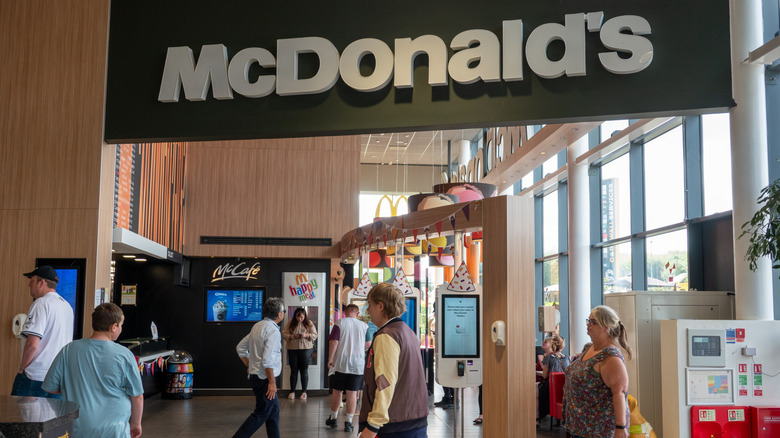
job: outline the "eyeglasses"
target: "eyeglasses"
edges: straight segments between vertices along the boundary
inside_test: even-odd
[[[598,325],[598,323],[595,319],[587,318],[586,319],[586,324],[587,326]]]

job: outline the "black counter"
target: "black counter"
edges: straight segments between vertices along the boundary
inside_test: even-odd
[[[76,403],[55,399],[32,397],[0,396],[0,435],[17,438],[38,437],[46,438],[51,437],[72,436],[73,422],[80,414]]]
[[[168,337],[159,337],[158,339],[146,338],[121,339],[116,342],[129,349],[134,356],[141,361],[142,365],[146,363],[155,368],[153,374],[146,369],[142,372],[141,377],[145,398],[155,395],[164,391],[165,387],[164,368],[158,365],[156,359],[161,356],[165,359],[173,352],[168,349]]]
[[[116,342],[126,347],[136,356],[144,356],[157,353],[163,351],[168,350],[168,342],[167,337],[159,337],[158,339],[148,338],[143,338],[121,339]]]

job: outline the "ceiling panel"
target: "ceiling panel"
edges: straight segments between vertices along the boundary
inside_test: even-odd
[[[381,164],[436,165],[447,164],[447,147],[448,141],[471,140],[481,133],[481,129],[443,130],[394,133],[378,133],[361,135],[361,163]],[[459,148],[452,148],[450,159],[454,160],[458,157]]]

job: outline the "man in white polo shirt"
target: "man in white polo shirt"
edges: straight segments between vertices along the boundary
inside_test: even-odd
[[[332,391],[330,399],[331,414],[325,423],[328,428],[338,428],[338,413],[342,398],[342,393],[346,391],[346,419],[344,428],[345,432],[352,432],[354,428],[352,421],[357,402],[357,392],[363,389],[363,374],[365,366],[365,351],[370,344],[370,340],[366,340],[367,324],[357,319],[359,309],[357,305],[351,304],[346,307],[344,317],[335,323],[329,338],[329,346],[328,369],[336,371],[329,380]]]
[[[59,279],[55,269],[50,266],[40,266],[31,272],[22,274],[30,279],[28,285],[33,301],[21,334],[25,339],[21,362],[12,389],[11,395],[22,396],[61,398],[61,394],[50,394],[40,387],[55,357],[64,346],[73,340],[74,315],[73,310],[67,301],[55,292]]]

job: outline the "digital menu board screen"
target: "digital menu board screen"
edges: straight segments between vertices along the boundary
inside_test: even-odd
[[[413,331],[417,332],[417,325],[416,298],[412,298],[406,297],[405,300],[406,310],[400,317]]]
[[[262,308],[263,304],[264,288],[206,288],[205,313],[205,321],[210,323],[231,322],[255,322],[263,319]]]
[[[441,295],[441,325],[443,330],[441,339],[442,345],[442,358],[479,358],[479,348],[480,330],[479,295]]]

